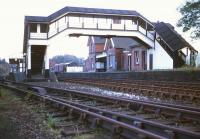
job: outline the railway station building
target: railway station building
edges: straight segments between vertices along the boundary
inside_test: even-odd
[[[45,78],[49,76],[49,47],[51,47],[50,40],[59,36],[89,36],[89,40],[94,40],[93,37],[98,37],[96,38],[103,42],[88,42],[88,44],[95,43],[95,48],[91,48],[91,52],[89,56],[89,62],[87,62],[87,70],[95,72],[98,71],[109,71],[124,70],[124,71],[164,69],[171,69],[179,67],[185,64],[192,65],[198,52],[178,34],[170,24],[162,22],[153,23],[136,11],[107,9],[88,8],[78,7],[68,7],[68,6],[48,16],[25,16],[24,25],[24,40],[23,51],[25,60],[26,76],[30,77],[35,74],[40,74],[44,73]]]

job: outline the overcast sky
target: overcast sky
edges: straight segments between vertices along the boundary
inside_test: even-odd
[[[6,58],[19,56],[20,54],[22,55],[23,40],[24,22],[24,15],[43,16],[47,16],[66,6],[88,7],[95,8],[109,8],[114,9],[135,10],[151,21],[153,22],[158,21],[170,22],[175,27],[178,20],[181,16],[177,9],[182,4],[184,4],[185,0],[15,0],[0,0],[0,58]],[[54,43],[58,47],[51,47],[50,56],[61,54],[71,54],[86,58],[88,54],[86,44],[86,38],[82,37],[83,38],[63,38],[63,41],[55,40]],[[195,47],[199,46],[198,50],[200,50],[200,40],[196,41],[191,41],[188,33],[183,33],[179,27],[175,29],[191,44]]]

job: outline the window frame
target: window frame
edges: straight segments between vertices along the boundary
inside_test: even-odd
[[[47,24],[40,24],[40,33],[47,33]]]
[[[139,65],[140,64],[139,55],[139,51],[134,51],[134,63],[135,65]]]
[[[30,33],[37,33],[37,23],[31,23],[30,26]]]
[[[114,18],[112,20],[114,25],[115,24],[121,24],[122,20],[121,22],[121,18]]]

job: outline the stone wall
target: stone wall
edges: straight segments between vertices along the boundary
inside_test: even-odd
[[[93,73],[58,73],[58,80],[64,80],[68,78],[89,78],[106,79],[126,79],[143,80],[147,80],[166,81],[172,81],[191,82],[200,82],[200,70],[168,70],[165,71],[153,71],[135,72],[111,72]]]

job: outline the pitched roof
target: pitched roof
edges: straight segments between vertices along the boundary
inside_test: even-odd
[[[159,23],[155,23],[155,29],[156,31],[168,45],[172,51],[176,51],[181,49],[185,47],[189,47],[190,49],[195,50],[182,36],[175,31],[173,26],[171,24],[162,22],[157,22]]]
[[[94,39],[94,43],[97,44],[105,44],[105,41],[106,39],[102,37],[93,37]]]
[[[88,47],[92,42],[93,44],[93,40],[94,38],[94,43],[97,44],[105,44],[105,41],[106,39],[102,37],[93,36],[89,36],[88,38],[87,45]]]
[[[122,37],[114,37],[112,38],[114,45],[114,47],[117,48],[127,48],[134,47],[142,44],[139,43],[139,42],[132,38]]]
[[[71,7],[67,6],[50,15],[46,17],[38,16],[25,16],[25,21],[30,22],[49,22],[59,17],[64,14],[69,13],[74,13],[91,14],[98,14],[115,15],[126,16],[130,15],[141,16],[138,12],[131,10],[123,10],[107,9],[91,8],[75,7]]]

